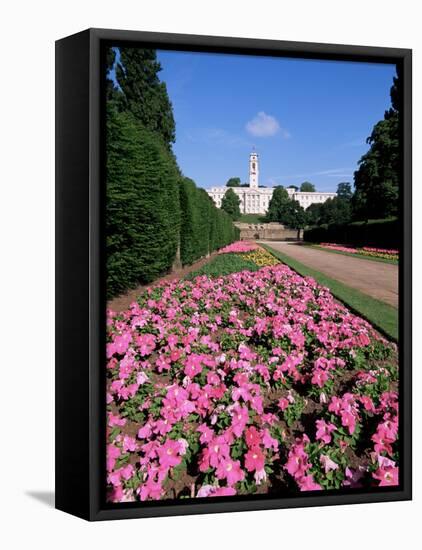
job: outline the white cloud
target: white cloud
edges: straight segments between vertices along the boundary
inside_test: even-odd
[[[246,124],[246,128],[247,132],[255,137],[267,137],[272,136],[276,134],[281,131],[284,138],[290,137],[290,134],[286,130],[282,129],[279,123],[275,117],[269,115],[262,111],[260,111],[255,117]]]

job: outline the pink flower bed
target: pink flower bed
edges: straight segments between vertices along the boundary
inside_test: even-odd
[[[121,315],[108,311],[107,376],[107,488],[109,502],[226,496],[257,493],[289,494],[297,492],[362,487],[390,486],[398,483],[398,443],[397,349],[378,335],[369,324],[335,301],[328,289],[318,286],[313,279],[300,277],[283,264],[212,279],[202,275],[191,281],[171,281],[149,289]]]
[[[353,254],[358,253],[358,249],[352,247],[340,245],[333,243],[320,243],[319,246],[325,248],[329,248],[337,251],[350,253]]]
[[[399,251],[395,249],[388,249],[368,247],[356,248],[350,246],[340,245],[333,243],[320,243],[319,245],[320,247],[327,248],[341,252],[346,252],[350,254],[358,254],[366,256],[398,260],[399,255]]]
[[[258,245],[254,243],[247,241],[237,241],[219,250],[218,254],[235,253],[245,253],[250,252],[257,249]]]

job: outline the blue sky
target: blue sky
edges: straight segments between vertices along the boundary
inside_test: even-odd
[[[165,51],[157,51],[163,69],[160,73],[161,80],[165,81],[173,105],[176,124],[176,142],[173,148],[183,173],[193,179],[201,187],[224,185],[229,177],[239,176],[245,183],[248,178],[248,155],[254,145],[260,157],[260,184],[269,186],[299,184],[305,180],[312,181],[321,192],[335,190],[339,181],[353,181],[353,173],[361,156],[368,148],[366,140],[376,122],[382,118],[390,103],[389,92],[395,72],[394,65],[347,62],[322,61]]]

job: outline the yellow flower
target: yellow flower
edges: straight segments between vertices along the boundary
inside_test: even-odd
[[[242,258],[253,262],[259,267],[273,266],[279,264],[279,260],[270,253],[263,249],[259,248],[255,250],[244,254],[242,254]]]

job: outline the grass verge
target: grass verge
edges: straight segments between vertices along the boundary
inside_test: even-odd
[[[392,306],[371,297],[338,281],[327,276],[320,272],[308,267],[301,263],[267,245],[261,245],[267,250],[302,276],[308,276],[314,278],[320,285],[328,287],[334,296],[356,313],[368,320],[376,328],[387,337],[397,342],[398,338],[398,310]]]
[[[222,254],[215,257],[208,263],[198,270],[192,272],[185,277],[185,279],[191,279],[199,275],[206,275],[210,277],[216,277],[233,273],[245,270],[253,271],[257,271],[259,268],[254,262],[244,259],[239,255],[227,253],[229,254]]]
[[[319,246],[320,245],[309,243],[303,243],[303,246],[305,246],[316,249],[335,254],[339,254],[341,255],[354,257],[363,259],[368,260],[395,265],[398,265],[398,260],[391,260],[383,258],[378,258],[357,253],[352,253],[344,252],[336,250],[332,250],[328,248]]]

